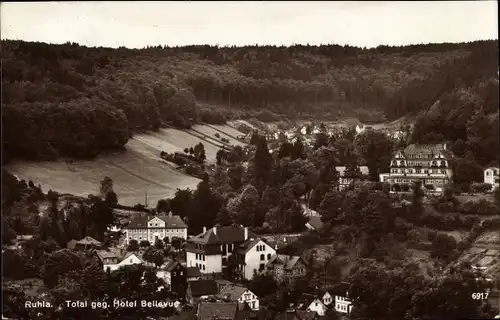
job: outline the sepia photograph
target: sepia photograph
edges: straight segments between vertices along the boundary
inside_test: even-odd
[[[498,1],[43,1],[1,3],[1,171],[2,320],[435,320],[500,319],[500,171]]]

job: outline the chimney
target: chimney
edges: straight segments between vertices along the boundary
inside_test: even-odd
[[[215,226],[214,225],[213,230],[214,235],[217,235],[217,226]]]
[[[205,226],[203,228],[203,233],[207,232],[205,231],[207,230]]]
[[[248,227],[244,227],[244,240],[247,240],[248,238]]]

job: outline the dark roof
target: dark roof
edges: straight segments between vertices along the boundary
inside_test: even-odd
[[[190,267],[186,268],[186,275],[188,278],[193,277],[201,277],[201,273],[199,267]]]
[[[285,266],[283,267],[287,270],[292,270],[296,265],[302,258],[299,256],[294,256],[282,255],[280,254],[275,256],[269,260],[268,265],[281,264]]]
[[[261,239],[259,238],[249,238],[239,246],[236,250],[238,253],[245,254],[252,249],[255,245],[261,241]]]
[[[203,320],[217,319],[224,320],[232,320],[235,318],[238,308],[238,304],[233,302],[229,303],[223,302],[201,302],[198,306],[198,319]]]
[[[323,225],[323,222],[321,221],[321,217],[313,216],[309,219],[308,223],[316,230],[321,229]]]
[[[186,224],[179,216],[175,216],[165,215],[164,214],[153,216],[146,213],[142,213],[140,214],[136,214],[132,219],[126,229],[137,229],[146,228],[149,221],[157,217],[158,218],[165,222],[166,226],[164,227],[173,228],[187,228]]]
[[[350,284],[346,282],[341,282],[341,283],[333,287],[329,291],[331,295],[335,295],[345,297],[347,293],[350,288]]]
[[[189,281],[189,286],[191,289],[191,295],[194,297],[206,296],[215,295],[218,293],[218,288],[217,284],[215,280],[205,279],[201,279],[203,280]]]
[[[179,266],[183,267],[181,263],[179,261],[175,260],[171,261],[170,261],[165,268],[165,271],[171,272]]]
[[[77,243],[87,245],[102,245],[102,243],[93,238],[89,236],[86,236],[86,237],[78,241],[77,242]]]
[[[230,243],[241,242],[245,241],[245,228],[240,226],[225,226],[221,227],[216,227],[209,229],[205,232],[197,235],[187,240],[190,242],[201,244],[213,244]],[[248,230],[248,238],[256,238],[256,235],[252,231]]]
[[[238,300],[243,294],[245,292],[248,290],[246,287],[234,284],[229,284],[225,286],[224,286],[220,292],[219,292],[218,296],[223,299],[227,299],[230,301],[238,301]]]

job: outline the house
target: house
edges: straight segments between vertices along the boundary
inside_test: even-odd
[[[245,287],[240,285],[233,284],[229,284],[222,288],[217,297],[225,301],[232,302],[236,302],[242,304],[246,303],[250,308],[250,309],[255,311],[259,309],[259,299],[255,294]]]
[[[165,283],[169,286],[171,291],[178,293],[181,296],[185,296],[187,288],[187,272],[185,267],[177,260],[174,260],[169,262],[166,266],[157,272],[157,277],[165,281]]]
[[[186,271],[187,281],[191,281],[200,280],[201,278],[201,273],[199,268],[197,267],[186,267]]]
[[[238,262],[238,269],[236,273],[245,279],[250,280],[253,278],[254,274],[265,270],[265,265],[276,256],[276,250],[270,246],[260,238],[254,237],[252,236],[239,246],[236,249],[234,253]]]
[[[128,266],[136,264],[142,264],[145,262],[134,253],[132,252],[125,252],[120,249],[112,248],[107,250],[100,250],[95,252],[99,259],[102,264],[104,270],[115,271],[122,267]]]
[[[441,193],[444,189],[444,186],[450,182],[452,178],[452,171],[448,161],[452,158],[452,154],[447,149],[446,144],[424,145],[411,144],[402,150],[398,150],[394,155],[390,163],[390,172],[386,173],[380,174],[380,181],[389,183],[393,192],[405,191],[409,188],[403,186],[413,183],[418,180],[429,190],[434,190]]]
[[[314,297],[310,297],[305,300],[306,311],[313,312],[317,312],[315,313],[319,316],[323,316],[327,313],[328,307],[324,304],[320,298]]]
[[[232,320],[236,319],[238,311],[238,304],[233,302],[214,302],[200,301],[197,307],[197,320],[208,320],[212,319],[223,320]]]
[[[225,227],[215,226],[208,230],[204,227],[202,233],[188,239],[185,246],[187,267],[191,267],[195,266],[199,268],[202,274],[222,273],[223,266],[227,264],[227,259],[239,245],[246,241],[250,237],[256,238],[254,233],[248,230],[248,227],[236,226],[223,226]]]
[[[316,231],[321,229],[323,225],[323,222],[321,221],[321,217],[317,216],[311,216],[306,224],[306,227],[310,230],[316,230]]]
[[[334,296],[331,295],[328,291],[324,291],[324,292],[321,297],[321,299],[324,305],[328,307],[330,305],[334,302]]]
[[[307,271],[306,264],[303,259],[299,256],[293,256],[283,255],[279,254],[269,261],[266,267],[266,272],[277,280],[279,283],[290,282],[300,277],[305,276]]]
[[[331,291],[335,296],[334,303],[334,307],[337,312],[350,314],[351,311],[353,306],[352,302],[349,298],[348,295],[349,286],[350,286],[348,283],[342,282],[335,288]]]
[[[263,235],[259,236],[270,246],[276,250],[280,248],[284,247],[298,240],[302,235],[302,233],[297,233],[299,234],[283,234]]]
[[[91,237],[88,236],[78,241],[76,240],[70,240],[67,244],[67,248],[69,249],[86,250],[95,249],[99,249],[102,247],[102,243]]]
[[[201,279],[203,280],[189,281],[186,296],[187,303],[192,305],[196,305],[200,300],[206,299],[219,293],[217,284],[215,280]]]
[[[233,282],[223,279],[215,279],[216,282],[218,286],[218,290],[219,292],[225,287],[228,285],[234,284],[233,283]]]
[[[346,167],[344,166],[336,166],[335,168],[336,170],[339,174],[339,184],[338,188],[339,190],[343,190],[345,189],[353,183],[353,178],[346,177],[345,175]],[[359,169],[362,175],[367,175],[369,174],[369,170],[367,166],[358,166]]]
[[[175,237],[187,240],[187,226],[179,216],[173,216],[171,212],[168,215],[162,214],[155,216],[150,216],[145,213],[136,215],[130,222],[128,226],[124,229],[125,233],[125,242],[128,246],[129,241],[133,239],[139,242],[146,240],[153,244],[158,240],[162,240],[168,238],[170,243],[173,237]]]
[[[494,190],[494,189],[499,187],[499,175],[500,169],[497,167],[491,167],[484,170],[484,183],[489,184],[491,185],[491,189]]]

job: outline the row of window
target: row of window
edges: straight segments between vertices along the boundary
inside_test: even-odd
[[[405,156],[410,159],[421,159],[438,158],[443,158],[443,156],[439,154],[435,155],[429,154],[409,154]],[[405,157],[401,154],[398,154],[397,157]]]
[[[157,231],[159,231],[173,233],[179,233],[184,231],[184,229],[179,229],[175,228],[177,229],[161,229]],[[146,229],[129,229],[129,232],[134,233],[146,233],[150,230]]]
[[[260,261],[265,261],[265,256],[266,255],[262,254],[260,256]],[[270,258],[271,260],[272,255],[269,253],[267,256],[268,261]]]
[[[257,245],[256,247],[256,251],[265,251],[265,247],[267,246],[264,245]]]
[[[197,266],[200,270],[205,271],[205,265],[197,263],[196,264],[196,268]]]
[[[183,276],[183,271],[179,271],[179,276]],[[173,274],[171,275],[176,276],[177,274],[177,272],[175,271],[171,273]]]
[[[205,260],[205,255],[203,254],[198,254],[197,252],[196,256],[196,260],[206,261]]]
[[[341,304],[337,304],[336,308],[338,311],[347,312],[348,310],[348,305]]]
[[[397,173],[401,174],[405,173],[426,174],[430,173],[431,174],[446,174],[446,169],[399,169],[393,168],[392,170],[391,168],[391,173]]]

